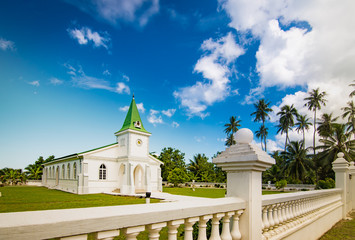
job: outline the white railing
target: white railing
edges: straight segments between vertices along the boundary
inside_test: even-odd
[[[263,196],[262,205],[262,233],[263,239],[281,239],[305,225],[338,208],[342,205],[341,189],[332,189],[330,190],[322,190],[305,192],[289,193],[273,195],[267,195]]]
[[[44,239],[57,238],[65,240],[72,240],[87,239],[89,234],[94,235],[98,239],[112,239],[120,234],[126,235],[126,240],[135,239],[140,232],[147,230],[149,239],[159,239],[159,231],[164,227],[168,227],[168,239],[171,240],[177,239],[177,228],[184,223],[184,240],[192,240],[193,225],[198,221],[200,240],[207,240],[206,227],[208,219],[212,221],[211,239],[216,240],[234,240],[241,239],[241,234],[239,228],[239,218],[243,213],[246,206],[245,201],[238,198],[230,197],[232,198],[212,199],[204,199],[166,203],[103,207],[75,209],[40,211],[30,212],[8,213],[0,214],[0,239]],[[220,235],[219,228],[220,221],[222,219],[223,229]],[[230,221],[232,220],[232,227],[230,230]]]

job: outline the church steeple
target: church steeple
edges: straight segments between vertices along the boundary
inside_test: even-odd
[[[144,127],[139,114],[138,109],[135,102],[134,95],[133,95],[131,103],[124,122],[122,127],[119,131],[115,132],[118,133],[128,129],[130,129],[146,133],[150,133],[147,131],[146,131]]]

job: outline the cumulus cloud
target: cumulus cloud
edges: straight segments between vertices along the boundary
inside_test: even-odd
[[[159,111],[151,109],[149,113],[149,115],[147,119],[148,119],[148,122],[152,123],[155,127],[156,125],[157,124],[162,124],[163,122],[162,116],[161,116]]]
[[[121,94],[123,93],[130,94],[130,90],[129,86],[122,82],[120,82],[116,83],[116,86],[111,86],[113,85],[111,82],[104,79],[91,76],[88,76],[83,70],[81,66],[75,67],[67,63],[63,65],[67,68],[67,69],[72,81],[75,86],[87,89],[102,89]]]
[[[58,78],[53,77],[49,79],[51,84],[54,85],[59,85],[63,84],[63,80],[58,79]]]
[[[0,49],[4,51],[9,50],[10,50],[14,51],[15,49],[15,43],[11,41],[1,38],[0,39]]]
[[[33,86],[38,87],[40,86],[40,84],[38,80],[37,79],[36,81],[29,82],[27,83]]]
[[[74,5],[83,11],[93,16],[93,17],[102,19],[113,25],[116,25],[120,22],[136,23],[141,26],[145,26],[151,17],[159,12],[159,0],[122,0],[118,1],[114,0],[91,0],[73,1],[65,0],[69,3]]]
[[[95,47],[103,47],[106,49],[110,48],[107,46],[110,42],[110,38],[107,33],[103,33],[99,34],[100,33],[91,30],[91,29],[87,27],[83,27],[79,29],[76,28],[67,30],[69,34],[73,39],[77,40],[80,45],[86,45],[90,43]]]
[[[176,109],[169,109],[165,110],[162,110],[162,114],[166,115],[168,117],[172,117],[176,111]]]
[[[194,70],[195,73],[201,73],[205,81],[197,81],[193,86],[183,87],[173,93],[175,98],[179,100],[182,107],[186,108],[187,113],[190,117],[197,116],[203,118],[209,115],[205,112],[207,107],[212,105],[216,102],[223,101],[230,93],[230,80],[229,78],[232,74],[232,67],[235,60],[244,53],[243,48],[236,44],[234,36],[232,33],[228,33],[227,35],[217,40],[209,39],[204,41],[201,47],[204,53],[195,65]]]
[[[177,128],[181,125],[180,124],[174,121],[172,122],[172,126],[173,128]]]
[[[228,0],[220,0],[221,7],[229,14],[231,20],[230,26],[236,29],[239,35],[251,35],[260,42],[256,55],[256,70],[260,77],[257,87],[251,91],[245,99],[245,103],[252,103],[254,99],[262,96],[265,89],[269,87],[289,88],[299,86],[303,87],[304,91],[295,93],[292,97],[295,105],[302,101],[306,92],[319,87],[328,93],[327,97],[329,101],[323,111],[328,112],[339,112],[341,107],[345,105],[348,98],[338,96],[348,96],[351,90],[348,86],[355,76],[355,45],[355,36],[350,29],[355,29],[355,21],[353,21],[353,10],[355,6],[355,1],[345,0],[340,4],[335,1],[301,1],[297,0],[277,1],[266,0],[262,1]],[[303,112],[304,108],[299,110]]]
[[[141,111],[139,112],[144,113],[145,111],[145,107],[144,109],[143,103],[138,103],[136,104],[138,111]],[[129,108],[128,104],[127,106],[120,107],[119,109],[120,111],[127,112]]]

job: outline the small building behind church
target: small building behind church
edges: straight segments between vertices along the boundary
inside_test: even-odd
[[[78,194],[86,194],[108,192],[116,191],[125,194],[131,194],[143,192],[147,192],[162,191],[162,182],[160,165],[163,163],[153,156],[149,154],[149,138],[151,134],[144,127],[137,108],[134,97],[133,98],[121,129],[115,133],[116,139],[115,143],[78,153],[73,154],[55,159],[51,162],[44,164],[42,180],[42,185],[51,188]]]

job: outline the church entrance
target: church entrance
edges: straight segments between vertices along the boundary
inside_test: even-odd
[[[134,181],[135,191],[136,193],[141,192],[145,192],[144,173],[143,169],[141,165],[137,165],[135,169],[134,170]]]

